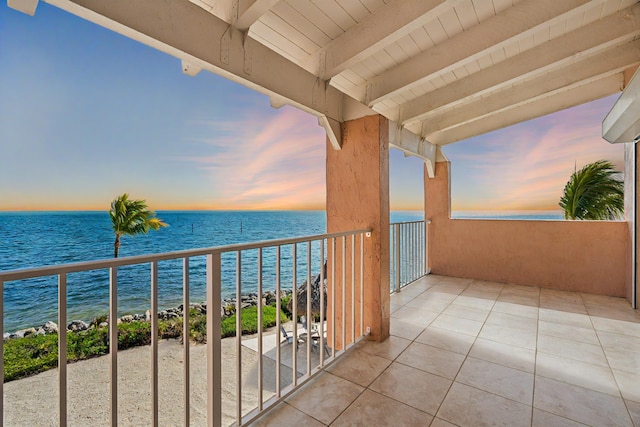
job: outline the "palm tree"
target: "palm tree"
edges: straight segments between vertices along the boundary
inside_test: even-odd
[[[624,184],[621,178],[621,172],[616,171],[612,163],[605,160],[600,160],[584,166],[581,170],[574,172],[565,186],[563,195],[560,200],[559,205],[564,211],[564,219],[599,220],[612,220],[621,218],[624,212]]]
[[[165,227],[168,225],[155,216],[155,212],[149,210],[144,200],[130,200],[129,195],[127,193],[115,198],[111,203],[111,208],[109,212],[115,236],[114,251],[114,257],[118,257],[121,236],[126,235],[133,235],[147,233],[150,229],[157,230],[161,227]]]

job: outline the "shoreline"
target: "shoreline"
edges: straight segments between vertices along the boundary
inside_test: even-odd
[[[3,341],[23,338],[34,335],[37,336],[58,333],[60,325],[50,320],[39,326],[33,326],[12,332],[3,332]],[[103,327],[108,326],[108,315],[99,315],[88,321],[77,319],[70,321],[66,328],[67,332],[79,332],[98,327]],[[157,312],[158,319],[163,321],[175,319],[183,317],[183,303],[176,307],[172,307],[160,310]],[[117,323],[129,323],[135,321],[151,322],[151,311],[147,309],[144,314],[137,313],[121,315],[117,320]],[[221,301],[220,311],[221,319],[231,316],[235,313],[236,303],[236,298],[226,298]],[[257,293],[253,292],[241,295],[243,309],[249,307],[258,305]],[[275,291],[267,291],[263,293],[262,302],[262,306],[267,306],[276,301]],[[206,314],[207,310],[206,301],[198,303],[190,303],[190,308],[196,310],[201,314]],[[286,298],[292,294],[292,291],[283,289],[281,292],[281,299]]]

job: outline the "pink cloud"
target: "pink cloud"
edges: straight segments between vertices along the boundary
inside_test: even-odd
[[[575,167],[580,168],[587,163],[600,159],[609,159],[620,169],[623,165],[623,146],[611,145],[601,138],[601,121],[615,100],[611,97],[508,128],[462,144],[475,144],[473,152],[467,151],[457,155],[450,156],[453,163],[460,162],[460,166],[453,170],[461,172],[463,185],[471,185],[483,195],[465,194],[465,188],[453,189],[454,209],[514,209],[551,208],[556,207],[565,185]],[[464,200],[456,197],[462,192]]]
[[[325,134],[314,117],[293,108],[284,107],[270,118],[256,115],[241,118],[237,121],[198,123],[209,127],[211,136],[197,139],[198,142],[207,144],[215,154],[202,157],[191,157],[180,159],[193,163],[205,173],[213,188],[214,199],[210,202],[218,209],[256,209],[323,208],[325,200]]]

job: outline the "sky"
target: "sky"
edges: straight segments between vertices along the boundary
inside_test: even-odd
[[[40,2],[33,18],[0,4],[0,210],[106,210],[114,197],[125,192],[146,200],[153,209],[325,209],[325,135],[316,118],[292,107],[271,108],[268,97],[205,71],[193,77],[182,74],[180,60]],[[573,168],[604,157],[622,167],[622,146],[611,146],[600,137],[600,122],[618,96],[613,96],[586,105],[444,147],[444,153],[452,162],[452,209],[553,209]],[[393,149],[390,153],[390,196],[392,209],[421,209],[423,205],[423,162]]]

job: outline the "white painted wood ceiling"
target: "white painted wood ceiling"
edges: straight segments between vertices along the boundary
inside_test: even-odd
[[[623,84],[622,72],[640,63],[640,4],[635,0],[265,0],[247,1],[191,0],[205,11],[232,25],[240,21],[250,37],[339,90],[436,145],[443,145],[618,92]],[[253,15],[248,18],[247,11],[252,8]]]
[[[317,116],[334,147],[341,147],[341,122],[378,112],[391,120],[391,144],[432,164],[436,159],[436,146],[448,144],[619,92],[640,62],[640,0],[134,0],[44,0],[56,6],[179,58],[184,72],[192,76],[205,69],[269,95],[273,107],[290,104]],[[39,0],[11,0],[8,4],[32,15]]]

